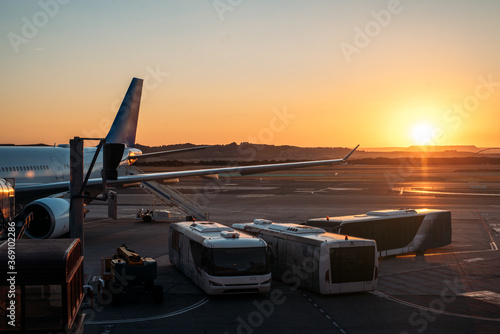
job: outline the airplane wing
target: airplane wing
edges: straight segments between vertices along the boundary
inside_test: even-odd
[[[209,147],[211,146],[194,146],[196,147],[192,147],[179,149],[164,151],[147,153],[143,153],[138,155],[132,155],[127,157],[128,160],[135,160],[144,158],[157,157],[157,156],[173,154],[182,152],[198,150],[204,149]]]
[[[358,144],[354,149],[347,154],[344,158],[340,159],[323,160],[273,164],[250,166],[235,166],[195,170],[177,171],[153,173],[137,174],[125,176],[121,176],[116,180],[112,180],[108,181],[108,185],[112,186],[116,186],[133,183],[149,181],[171,179],[194,176],[199,176],[226,173],[238,173],[241,175],[248,175],[282,170],[309,167],[335,164],[345,162],[359,146]],[[58,193],[69,189],[69,181],[59,182],[42,184],[28,185],[19,185],[16,189],[16,194],[24,195],[24,193],[35,192]],[[96,186],[102,184],[102,179],[98,178],[88,180],[87,186]]]

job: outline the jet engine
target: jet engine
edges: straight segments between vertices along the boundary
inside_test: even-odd
[[[70,204],[68,199],[58,198],[43,198],[32,202],[23,209],[21,216],[30,215],[28,214],[33,213],[33,219],[30,224],[25,233],[28,236],[33,239],[46,239],[59,237],[69,232],[69,212]]]

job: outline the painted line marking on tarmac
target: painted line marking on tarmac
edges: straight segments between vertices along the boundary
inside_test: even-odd
[[[131,323],[158,320],[178,315],[188,312],[202,306],[208,302],[209,298],[207,297],[192,305],[182,309],[165,314],[154,316],[138,318],[131,319],[113,320],[93,321],[85,322],[84,325],[103,325],[116,324]]]
[[[405,274],[410,273],[423,271],[436,269],[453,267],[459,265],[459,263],[452,263],[454,264],[449,264],[439,265],[427,268],[421,268],[397,272],[393,272],[384,274],[379,274],[378,278],[379,277],[387,277],[395,275]],[[497,251],[498,249],[495,244],[493,245],[497,248],[495,249],[491,249],[479,251],[456,252],[450,253],[443,253],[440,255],[455,254],[462,254],[467,253],[478,252]],[[479,262],[488,261],[492,259],[482,258],[474,258],[473,261],[469,261],[472,259],[466,260],[462,260],[462,262]]]
[[[405,301],[379,291],[373,291],[369,292],[376,296],[387,299],[394,302],[407,306],[418,309],[431,312],[437,314],[442,314],[450,316],[471,319],[478,320],[491,321],[500,322],[500,318],[493,318],[478,316],[468,315],[449,312],[443,310],[439,310],[428,307],[423,306]]]
[[[467,262],[468,263],[482,261],[486,259],[482,258],[471,258],[473,259],[469,259],[463,260],[463,262]]]
[[[500,305],[500,294],[490,291],[474,291],[472,292],[468,292],[459,294],[462,296],[469,297],[475,299],[493,304]]]
[[[302,296],[306,298],[319,312],[323,314],[328,321],[333,325],[334,325],[339,332],[343,334],[347,334],[347,333],[331,316],[327,314],[325,310],[323,309],[309,297],[306,293],[302,292]]]

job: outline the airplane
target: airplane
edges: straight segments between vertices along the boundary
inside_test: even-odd
[[[0,179],[15,179],[15,190],[16,202],[27,203],[22,210],[21,216],[26,216],[33,212],[33,219],[25,233],[28,237],[36,239],[60,237],[69,231],[69,200],[68,196],[70,172],[69,144],[45,147],[41,146],[6,146],[0,147]],[[130,164],[141,158],[180,152],[192,149],[201,149],[207,146],[196,146],[192,148],[143,154],[139,149],[134,148],[142,90],[143,80],[138,78],[133,78],[110,129],[105,139],[107,143],[117,143],[126,144],[120,165]],[[217,168],[139,174],[118,176],[117,180],[107,180],[107,186],[120,186],[148,181],[174,179],[193,176],[208,176],[223,173],[237,173],[245,175],[281,170],[334,164],[345,162],[359,146],[359,144],[342,159],[337,159],[261,165],[253,166],[236,166]],[[87,183],[87,187],[97,189],[102,183],[101,172],[103,164],[102,159],[102,153],[100,153]],[[84,151],[85,173],[87,173],[90,163],[97,149],[96,147],[85,147]]]

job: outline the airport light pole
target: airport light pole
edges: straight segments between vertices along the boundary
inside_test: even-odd
[[[117,180],[117,168],[121,160],[124,150],[124,144],[120,144],[116,143],[106,144],[106,140],[101,138],[86,138],[74,137],[70,142],[70,201],[69,224],[71,238],[80,238],[82,247],[82,254],[84,254],[84,199],[108,201],[108,216],[116,220],[117,218],[117,198],[116,193],[107,190],[107,180]],[[101,174],[102,180],[102,197],[92,197],[84,195],[84,188],[88,181],[99,154],[103,147],[103,169]],[[84,139],[91,140],[100,140],[99,144],[89,167],[86,177],[84,179]]]
[[[84,141],[81,137],[73,137],[75,138],[70,140],[70,213],[69,218],[70,238],[80,238],[82,247],[82,256],[84,253],[84,230],[83,226],[84,216],[84,199],[83,194],[84,172],[84,149],[83,151]]]

